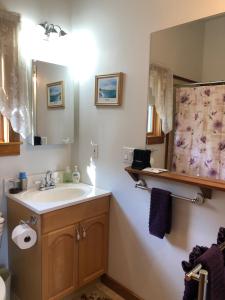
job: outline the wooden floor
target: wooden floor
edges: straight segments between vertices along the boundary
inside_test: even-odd
[[[96,282],[89,285],[79,290],[79,291],[72,295],[68,297],[64,298],[64,300],[84,300],[89,298],[83,297],[81,297],[85,295],[87,296],[91,295],[92,296],[91,298],[92,300],[103,299],[111,300],[126,300],[107,287],[99,281],[96,281]]]

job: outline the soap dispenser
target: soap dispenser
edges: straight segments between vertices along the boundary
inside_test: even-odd
[[[71,170],[69,166],[67,166],[66,169],[63,174],[63,182],[66,183],[70,183],[74,180],[72,180],[72,175]]]
[[[80,172],[78,170],[78,166],[75,165],[74,168],[74,172],[72,174],[72,178],[73,182],[77,184],[78,183],[80,182]]]

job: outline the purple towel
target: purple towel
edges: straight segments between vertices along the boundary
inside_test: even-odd
[[[183,297],[183,300],[195,300],[197,299],[198,291],[198,282],[194,280],[187,281],[185,280],[184,279],[185,289]]]
[[[163,190],[155,188],[153,188],[151,194],[150,216],[149,217],[149,230],[150,234],[162,239],[166,233],[170,233],[171,226],[172,212],[172,202],[171,193],[168,191]]]
[[[212,245],[212,247],[207,250],[204,254],[200,256],[196,263],[198,263],[202,264],[203,268],[207,270],[209,273],[207,292],[207,300],[224,300],[225,298],[225,275],[224,262],[223,255],[218,245]]]

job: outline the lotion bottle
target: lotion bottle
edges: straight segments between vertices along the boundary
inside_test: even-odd
[[[80,182],[80,171],[79,173],[78,168],[75,164],[74,168],[74,172],[72,173],[72,177],[73,183],[77,183],[76,184]]]

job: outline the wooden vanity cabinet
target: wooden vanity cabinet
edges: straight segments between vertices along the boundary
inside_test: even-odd
[[[79,244],[79,286],[82,286],[88,283],[102,275],[107,268],[108,236],[108,216],[105,214],[84,221],[80,223],[80,228],[82,236],[82,239]]]
[[[57,210],[41,215],[37,215],[12,200],[8,200],[9,234],[10,234],[17,221],[24,218],[27,219],[28,215],[36,215],[38,219],[38,223],[32,227],[37,230],[38,236],[38,243],[30,249],[26,250],[20,250],[11,240],[9,246],[10,265],[13,275],[12,286],[18,299],[23,300],[59,300],[72,293],[82,286],[98,278],[107,271],[108,247],[109,199],[110,201],[110,195],[80,204]],[[32,280],[31,270],[36,273]],[[25,268],[20,268],[22,264]],[[24,286],[27,287],[25,292]]]
[[[78,225],[70,226],[47,234],[43,236],[42,241],[42,269],[43,291],[43,299],[59,299],[64,296],[71,293],[78,288],[78,248],[79,246],[76,237],[75,231]]]

